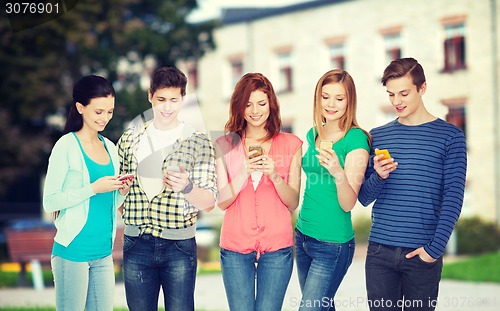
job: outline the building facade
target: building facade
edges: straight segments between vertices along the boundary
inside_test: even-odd
[[[467,185],[463,214],[479,216],[500,223],[500,128],[499,76],[500,70],[499,32],[500,10],[498,0],[329,0],[319,0],[279,8],[267,9],[225,9],[220,25],[214,33],[216,49],[197,60],[185,60],[178,65],[189,75],[189,92],[197,94],[205,125],[210,132],[222,130],[228,116],[229,100],[235,84],[245,72],[261,72],[271,80],[277,92],[280,103],[284,130],[292,132],[304,140],[306,132],[312,125],[312,111],[314,87],[321,75],[330,69],[343,68],[354,77],[358,95],[358,122],[367,130],[386,123],[396,117],[385,90],[380,81],[384,69],[392,59],[403,57],[414,57],[423,65],[429,87],[423,101],[431,113],[460,127],[465,131],[468,145],[468,162]]]

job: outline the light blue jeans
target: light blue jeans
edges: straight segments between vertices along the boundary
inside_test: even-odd
[[[56,309],[59,311],[109,311],[113,310],[115,282],[113,260],[111,254],[109,256],[87,262],[76,262],[67,260],[57,256],[53,256],[51,260],[52,271],[54,278],[56,297]]]
[[[299,311],[326,310],[335,310],[335,304],[334,297],[348,269],[352,262],[355,248],[355,243],[354,239],[345,243],[338,243],[322,241],[303,234],[296,228],[295,246],[296,248],[296,259],[299,281],[302,293],[302,298]]]
[[[293,265],[293,247],[289,247],[275,251],[263,253],[257,261],[255,251],[248,254],[243,254],[222,248],[220,249],[222,273],[223,279],[229,306],[231,311],[277,311],[281,310],[286,290],[288,286],[292,271]]]

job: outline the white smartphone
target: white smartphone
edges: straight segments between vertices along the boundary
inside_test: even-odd
[[[131,180],[132,180],[136,177],[132,174],[126,174],[119,176],[118,180],[121,181],[128,180],[126,179]]]
[[[167,166],[167,172],[175,172],[179,173],[180,171],[180,167],[175,165],[171,165]]]

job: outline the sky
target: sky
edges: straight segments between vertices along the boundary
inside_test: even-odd
[[[312,1],[310,0],[198,0],[198,9],[194,11],[188,19],[193,22],[214,18],[219,16],[221,8],[226,7],[276,7],[288,5],[296,3]]]

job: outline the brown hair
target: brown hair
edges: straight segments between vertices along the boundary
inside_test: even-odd
[[[370,142],[371,140],[371,135],[359,126],[356,118],[357,102],[357,98],[355,85],[353,79],[348,72],[340,69],[335,69],[327,72],[320,78],[316,85],[314,97],[314,111],[313,115],[314,119],[314,126],[320,139],[323,139],[323,131],[322,127],[325,121],[322,114],[322,108],[321,104],[322,94],[322,86],[329,84],[340,83],[344,87],[346,94],[347,107],[344,115],[339,119],[339,127],[345,133],[352,128],[359,128],[368,136]]]
[[[421,85],[426,82],[424,71],[422,66],[413,58],[401,58],[393,61],[388,65],[384,71],[383,76],[380,80],[384,87],[389,79],[399,78],[409,74],[411,78],[414,85],[416,85],[417,91],[420,91]]]
[[[230,106],[229,119],[225,126],[226,134],[230,132],[236,133],[239,137],[243,137],[247,124],[244,115],[251,93],[258,90],[264,92],[268,97],[270,112],[269,116],[264,127],[267,132],[264,140],[270,139],[277,135],[280,131],[281,125],[280,110],[279,103],[272,85],[270,81],[265,76],[260,73],[248,73],[242,76],[236,85],[230,100]]]
[[[150,94],[153,95],[158,89],[169,88],[180,88],[181,96],[186,96],[186,91],[187,79],[184,73],[175,67],[158,67],[153,73],[151,77],[150,86]]]

